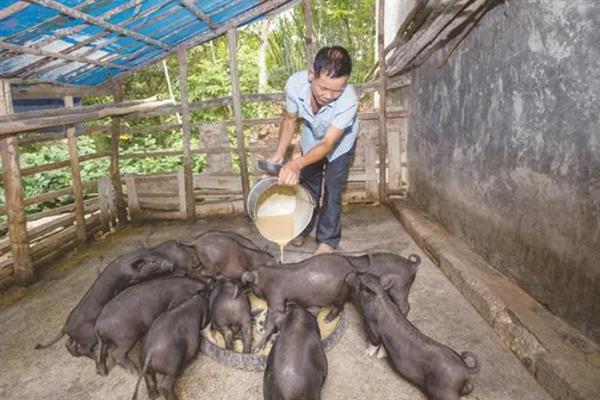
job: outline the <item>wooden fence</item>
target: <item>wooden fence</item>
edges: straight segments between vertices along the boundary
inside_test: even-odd
[[[0,205],[0,214],[8,214],[8,223],[0,226],[0,277],[0,289],[15,282],[25,284],[31,281],[36,268],[73,250],[84,246],[95,235],[109,232],[133,219],[188,219],[243,212],[249,188],[262,174],[257,167],[257,161],[270,155],[275,146],[276,134],[263,138],[249,134],[250,129],[278,124],[280,117],[245,119],[241,112],[241,104],[284,102],[284,93],[240,94],[235,48],[237,36],[235,29],[229,31],[232,96],[193,102],[187,100],[187,62],[184,48],[179,48],[181,102],[146,100],[124,102],[119,82],[113,82],[113,104],[73,107],[72,88],[65,92],[65,109],[12,113],[10,81],[1,81],[0,112],[0,136],[4,172],[0,179],[6,194],[6,205]],[[381,107],[359,112],[360,127],[354,160],[344,198],[346,202],[378,201],[402,189],[405,164],[400,156],[404,145],[406,111],[399,109],[388,109],[382,101]],[[183,149],[135,153],[121,153],[119,145],[122,136],[153,132],[168,132],[181,129],[183,140]],[[26,168],[19,166],[19,153],[23,145],[66,139],[69,150],[69,159]],[[22,177],[69,167],[72,175],[71,186],[30,198],[23,197]],[[121,160],[179,155],[183,160],[183,168],[170,173],[141,176],[120,174]],[[111,138],[111,151],[82,155],[77,153],[77,138],[83,135],[105,135]],[[406,78],[388,80],[383,73],[378,81],[356,86],[359,94],[379,92],[384,101],[386,91],[408,86]],[[190,114],[197,110],[230,105],[234,113],[231,120],[208,123],[193,121]],[[81,182],[81,162],[107,158],[111,164],[105,176],[96,181]],[[165,117],[176,113],[180,115],[181,123],[128,128],[122,122],[157,116]],[[73,203],[32,214],[25,214],[26,207],[56,199],[63,196],[73,196]],[[207,167],[201,174],[192,170],[192,157],[201,154],[206,157]],[[50,126],[67,126],[65,132],[42,133],[35,130]],[[311,32],[307,32],[307,54],[314,54]],[[191,146],[191,133],[199,133],[200,141],[196,149]],[[77,133],[72,124],[95,120]],[[236,144],[231,146],[228,139],[230,127],[235,129]],[[234,154],[239,161],[239,172],[232,170]],[[56,86],[54,96],[65,88]]]

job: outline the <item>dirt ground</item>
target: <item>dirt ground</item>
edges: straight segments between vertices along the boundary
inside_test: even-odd
[[[207,229],[230,229],[243,234],[262,246],[268,245],[248,219],[238,217],[188,222],[150,222],[143,225],[131,226],[94,243],[84,251],[68,257],[40,274],[39,281],[25,290],[17,292],[22,299],[0,309],[0,399],[53,399],[70,400],[93,399],[101,400],[130,398],[137,378],[116,367],[107,378],[96,375],[94,363],[90,359],[71,357],[64,347],[64,339],[47,350],[34,350],[35,344],[47,340],[59,331],[68,314],[96,278],[97,271],[117,256],[133,248],[136,239],[153,246],[167,239],[186,239]],[[495,333],[424,253],[416,245],[400,224],[385,207],[349,206],[344,212],[342,250],[352,251],[374,249],[392,251],[404,255],[417,252],[423,260],[409,298],[411,305],[409,319],[425,333],[459,351],[468,350],[477,354],[482,370],[472,378],[475,389],[466,399],[551,399],[497,337]],[[386,361],[370,357],[364,353],[366,341],[360,318],[353,306],[347,305],[348,326],[339,342],[327,351],[329,371],[321,396],[325,399],[425,399],[421,392],[394,373]],[[262,399],[262,373],[230,368],[201,354],[188,367],[176,386],[180,399]],[[297,261],[308,256],[300,253],[286,253],[286,261]],[[311,251],[316,246],[313,241],[304,246]]]

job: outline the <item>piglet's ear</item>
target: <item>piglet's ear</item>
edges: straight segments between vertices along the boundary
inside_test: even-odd
[[[345,282],[348,284],[352,284],[357,278],[357,274],[354,272],[350,272],[352,273],[347,274],[345,280]]]
[[[394,279],[393,275],[389,274],[384,274],[386,275],[381,276],[380,281],[383,290],[387,291],[393,287],[394,283]]]
[[[363,281],[361,285],[361,290],[366,293],[370,295],[374,295],[378,293],[381,289],[380,285],[378,282],[370,281],[365,282]]]
[[[256,281],[256,273],[252,271],[251,271],[243,273],[241,280],[242,282],[242,283],[246,284],[251,283],[255,283]]]
[[[133,262],[132,262],[131,266],[133,270],[138,271],[140,270],[145,261],[142,257],[141,259],[138,259]]]

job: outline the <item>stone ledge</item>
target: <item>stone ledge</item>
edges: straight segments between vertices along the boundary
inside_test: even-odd
[[[462,241],[450,235],[438,225],[427,218],[418,210],[402,200],[393,200],[387,204],[418,245],[433,259],[448,278],[461,292],[496,332],[503,342],[535,377],[553,398],[561,400],[583,400],[600,399],[600,350],[597,345],[572,327],[552,314],[511,281],[488,264]]]

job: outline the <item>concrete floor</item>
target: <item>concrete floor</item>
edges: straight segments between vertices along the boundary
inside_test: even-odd
[[[95,399],[104,400],[130,398],[137,378],[116,367],[107,378],[96,375],[93,362],[88,359],[71,357],[64,347],[64,339],[47,350],[33,350],[36,343],[45,341],[59,331],[68,314],[94,280],[98,270],[115,257],[133,247],[135,240],[142,240],[152,245],[168,239],[189,237],[207,229],[230,229],[242,233],[262,246],[267,244],[244,217],[195,221],[194,223],[162,222],[129,227],[94,243],[84,252],[71,256],[44,272],[38,283],[19,293],[23,298],[0,309],[0,399],[57,399],[66,400]],[[476,390],[464,399],[551,399],[497,337],[495,333],[418,247],[388,210],[382,207],[349,206],[343,214],[344,233],[341,248],[350,251],[369,249],[389,250],[404,255],[417,252],[423,260],[410,295],[411,311],[408,318],[425,333],[459,351],[468,350],[478,355],[482,370],[472,379]],[[353,306],[347,306],[348,327],[339,343],[327,352],[329,371],[322,395],[324,399],[424,399],[419,391],[394,373],[385,361],[364,355],[366,344],[360,318]],[[262,373],[244,371],[226,367],[201,354],[187,369],[176,387],[181,399],[262,399]],[[286,253],[286,261],[297,261],[307,256],[301,254]],[[304,246],[313,250],[314,242]]]

